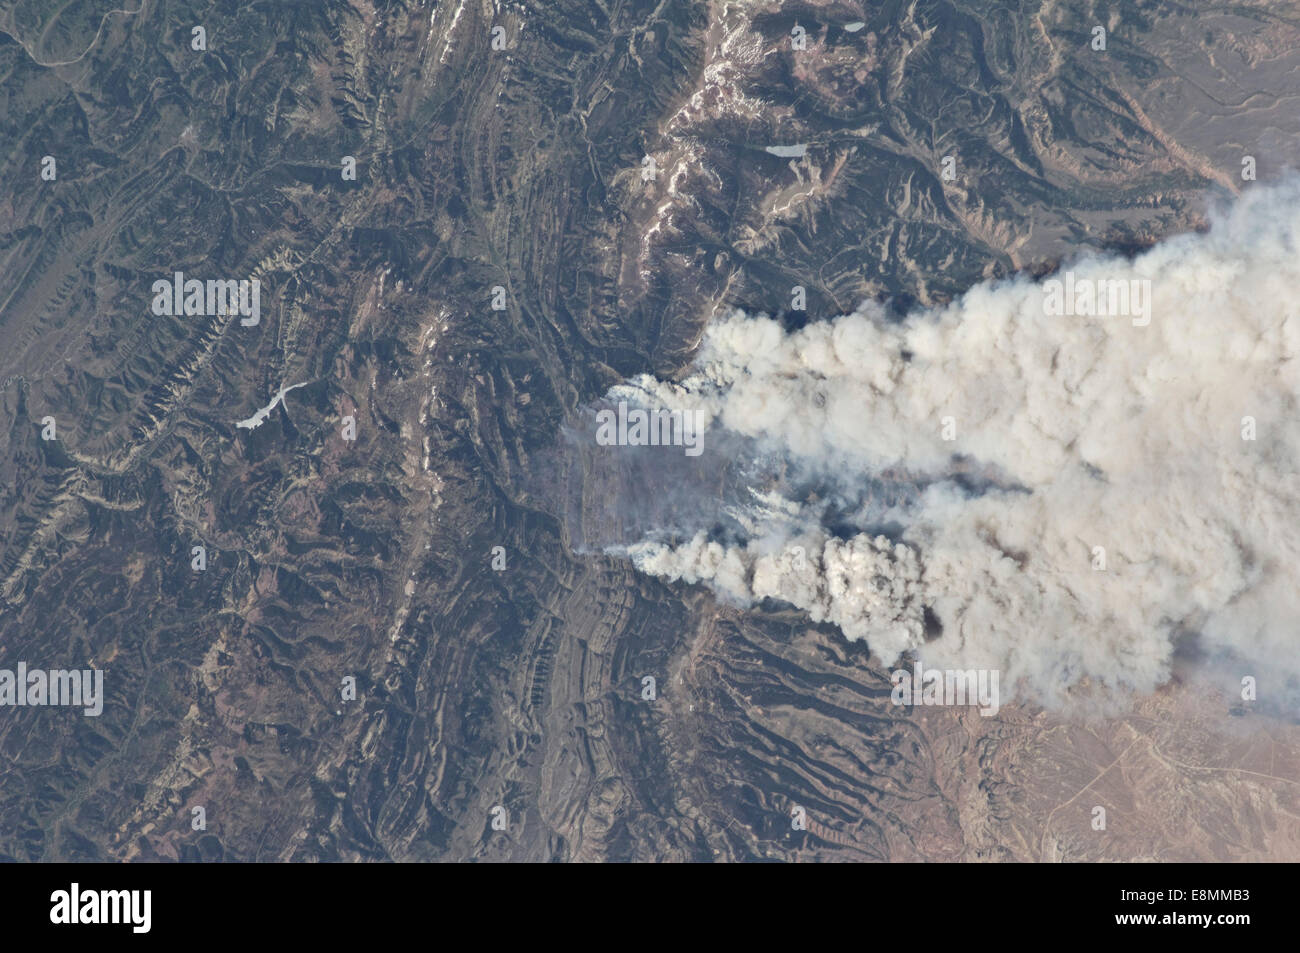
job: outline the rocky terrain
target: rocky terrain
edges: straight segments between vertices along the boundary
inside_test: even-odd
[[[1300,156],[1300,6],[1291,3],[729,2],[341,2],[266,4],[9,0],[0,10],[0,663],[105,670],[103,716],[50,708],[0,708],[0,858],[19,860],[347,861],[896,860],[1293,860],[1300,856],[1300,724],[1220,695],[1190,670],[1131,710],[1082,721],[1007,704],[999,714],[897,707],[867,649],[781,605],[741,612],[690,586],[657,583],[587,545],[619,534],[618,480],[565,438],[581,409],[629,374],[680,372],[716,311],[733,305],[797,321],[825,319],[875,297],[905,308],[947,300],[983,277],[1048,270],[1082,247],[1131,251],[1202,225],[1208,203],[1247,187],[1245,158],[1265,182]],[[151,286],[179,271],[200,279],[260,280],[260,323],[207,314],[156,315]],[[257,427],[238,427],[290,386]],[[791,312],[792,287],[806,289],[806,312]]]

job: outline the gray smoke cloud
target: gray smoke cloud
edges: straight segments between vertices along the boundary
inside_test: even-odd
[[[912,651],[931,667],[1000,669],[1004,686],[1050,707],[1091,696],[1150,692],[1169,678],[1176,638],[1194,632],[1204,648],[1269,668],[1241,672],[1285,680],[1300,673],[1299,611],[1300,436],[1295,410],[1300,383],[1300,185],[1256,187],[1213,217],[1209,231],[1172,238],[1133,259],[1097,256],[1076,260],[1047,284],[1023,278],[977,285],[952,304],[897,319],[873,302],[846,316],[788,333],[773,319],[736,312],[710,326],[689,375],[675,383],[642,377],[612,390],[607,398],[702,413],[710,436],[739,435],[785,466],[783,479],[752,487],[725,538],[702,527],[666,526],[616,550],[648,574],[707,586],[741,604],[780,599],[868,644],[886,666]],[[902,500],[864,489],[891,483],[909,487]]]

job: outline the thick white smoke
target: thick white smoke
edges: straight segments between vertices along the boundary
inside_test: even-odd
[[[640,378],[615,393],[642,393],[670,408],[703,410],[711,425],[751,437],[851,497],[863,480],[889,470],[906,473],[922,487],[915,502],[891,514],[903,528],[900,539],[825,531],[821,509],[804,501],[754,507],[749,538],[725,543],[657,536],[625,550],[641,570],[666,578],[705,582],[735,600],[784,599],[869,645],[886,665],[913,649],[929,667],[1001,669],[1004,683],[1050,706],[1083,694],[1151,691],[1168,678],[1175,635],[1199,632],[1202,646],[1270,667],[1241,673],[1284,679],[1300,673],[1300,545],[1300,307],[1300,186],[1253,187],[1204,232],[1170,239],[1133,260],[1098,256],[1070,264],[1072,312],[1089,310],[1084,290],[1149,289],[1150,299],[1133,298],[1125,315],[1058,313],[1062,288],[1019,279],[976,286],[950,306],[913,314],[900,322],[872,303],[847,316],[788,334],[773,320],[736,313],[710,327],[692,374],[678,385]],[[941,622],[942,636],[926,641],[926,608]],[[979,472],[984,486],[962,489],[956,475]]]

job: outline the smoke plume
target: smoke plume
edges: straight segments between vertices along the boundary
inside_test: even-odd
[[[661,525],[616,550],[656,577],[704,584],[745,605],[771,598],[792,604],[867,644],[886,666],[910,650],[931,667],[1000,669],[1004,684],[1045,705],[1065,705],[1073,695],[1148,693],[1169,678],[1176,639],[1190,635],[1205,649],[1268,668],[1241,672],[1284,681],[1300,673],[1300,641],[1291,626],[1300,618],[1300,429],[1295,416],[1300,380],[1300,186],[1256,187],[1213,218],[1209,231],[1172,238],[1133,259],[1093,256],[1071,262],[1045,283],[1022,278],[976,285],[953,304],[897,318],[872,302],[841,318],[787,333],[776,320],[736,312],[710,327],[689,376],[676,383],[641,377],[612,390],[608,398],[703,414],[705,453],[715,443],[750,446],[771,478],[747,488],[724,533],[711,526]]]

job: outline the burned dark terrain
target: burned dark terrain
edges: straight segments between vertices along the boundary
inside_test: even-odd
[[[733,307],[815,322],[877,297],[905,308],[948,300],[984,277],[1050,270],[1083,247],[1134,250],[1202,224],[1207,201],[1241,190],[1244,155],[1265,182],[1295,164],[1300,126],[1300,6],[1284,3],[1001,3],[460,2],[173,3],[165,0],[0,4],[0,663],[105,670],[103,716],[53,708],[0,708],[0,859],[181,861],[1250,859],[1296,857],[1300,730],[1255,716],[1246,744],[1221,726],[1228,701],[1174,686],[1127,715],[1081,726],[1008,705],[998,718],[897,708],[865,648],[781,605],[741,612],[690,586],[661,584],[587,545],[617,537],[616,473],[565,440],[580,411],[630,374],[680,372],[712,314]],[[259,279],[261,320],[153,313],[151,285],[180,271],[201,279]],[[1091,788],[1122,819],[1098,837],[1079,791]],[[237,427],[294,384],[258,427]],[[791,287],[806,288],[806,312],[791,313]],[[807,809],[808,830],[791,830],[793,807]]]

